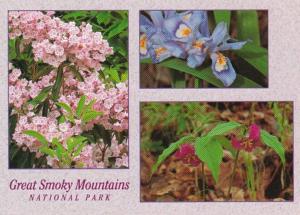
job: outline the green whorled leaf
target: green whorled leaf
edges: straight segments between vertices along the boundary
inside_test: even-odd
[[[76,78],[77,79],[82,82],[84,81],[84,79],[78,70],[74,65],[72,65],[68,66],[68,67]]]
[[[52,88],[52,92],[53,100],[55,100],[55,101],[59,98],[59,94],[63,81],[63,71],[66,64],[67,63],[62,63],[58,68],[57,73],[56,80]]]
[[[82,142],[78,144],[76,149],[73,155],[76,157],[77,156],[81,153],[82,150],[85,145],[85,144],[86,143]]]
[[[96,103],[96,99],[92,99],[94,100],[91,100],[88,104],[83,107],[82,113],[85,113],[92,110],[93,105]]]
[[[231,153],[232,157],[236,157],[237,152],[236,148],[235,150],[231,143],[231,141],[224,136],[218,136],[214,138],[218,141],[219,141],[223,148]]]
[[[35,106],[43,102],[48,97],[50,90],[51,92],[52,86],[48,86],[48,87],[43,88],[37,96],[27,103],[32,105]]]
[[[102,23],[106,25],[107,24],[108,24],[111,18],[111,13],[103,11],[102,11],[98,13],[97,13],[96,17],[97,21],[98,24],[102,24]]]
[[[52,158],[55,157],[55,151],[54,150],[47,147],[40,147],[39,150],[41,153],[46,154],[52,157]]]
[[[73,115],[72,109],[68,104],[61,102],[57,102],[56,105],[64,109],[68,114]]]
[[[119,83],[120,81],[120,79],[118,71],[116,68],[108,68],[103,71],[103,72],[109,75],[109,76],[115,83]]]
[[[234,50],[234,51],[237,55],[245,60],[260,72],[262,75],[267,76],[268,74],[268,50],[262,47],[256,45],[249,41],[242,49],[238,50]]]
[[[77,117],[79,117],[79,119],[82,114],[83,109],[85,105],[86,97],[84,94],[83,96],[81,96],[79,101],[77,105],[76,113]]]
[[[43,64],[41,65],[36,66],[38,67],[35,75],[33,78],[34,80],[38,80],[41,77],[45,75],[48,75],[52,70],[53,72],[54,67],[50,65]]]
[[[84,123],[88,123],[90,121],[95,119],[99,116],[103,115],[103,114],[102,112],[94,111],[90,111],[88,112],[83,114],[81,118]]]
[[[19,37],[16,38],[15,47],[17,58],[20,56],[21,51],[20,50],[21,38]]]
[[[58,123],[61,124],[65,122],[66,120],[65,116],[61,115],[58,120]]]
[[[227,25],[228,29],[230,28],[231,12],[232,11],[226,10],[216,10],[212,13],[214,13],[214,16],[216,24],[217,24],[221,22],[225,22]]]
[[[128,25],[128,21],[127,19],[123,19],[119,21],[118,21],[111,26],[110,29],[107,30],[108,34],[107,33],[107,38],[109,39],[119,34],[125,30],[126,28],[127,30]]]
[[[43,102],[42,116],[45,117],[47,117],[49,110],[49,101],[47,100]]]
[[[170,144],[168,148],[167,148],[159,155],[158,159],[154,165],[152,166],[151,173],[152,174],[156,172],[158,168],[164,160],[165,160],[174,152],[179,148],[179,146],[185,143],[192,142],[194,142],[195,138],[196,137],[189,135],[191,136],[186,136],[173,143]]]
[[[270,134],[266,131],[265,130],[261,130],[261,136],[262,142],[271,148],[278,154],[280,158],[282,163],[285,164],[286,161],[285,156],[285,150],[282,144],[283,143],[280,143],[277,137]]]
[[[68,21],[72,20],[73,22],[75,18],[75,20],[81,19],[87,17],[88,17],[88,11],[73,11],[75,12],[70,12],[66,14],[62,17],[64,20]]]
[[[255,45],[260,46],[260,35],[258,19],[257,11],[253,10],[239,10],[241,11],[237,11],[237,21],[238,39],[241,40],[252,40]]]
[[[223,151],[222,146],[218,140],[210,136],[206,136],[198,138],[196,140],[195,148],[196,154],[199,158],[202,161],[206,164],[212,173],[214,179],[217,183],[219,177],[220,167],[222,161],[223,155]]]
[[[9,61],[13,60],[13,59],[17,58],[17,57],[16,48],[15,50],[16,44],[15,46],[16,42],[16,39],[10,39],[9,42]]]
[[[57,138],[53,138],[52,143],[55,147],[56,145],[56,154],[57,158],[61,161],[65,150],[62,145]]]
[[[224,87],[223,83],[214,76],[212,71],[210,67],[209,67],[202,69],[195,69],[188,67],[185,61],[180,59],[173,58],[164,61],[158,64],[157,65],[172,69],[186,73],[194,76],[195,77],[205,81],[217,87],[224,88]],[[245,77],[241,75],[237,74],[237,77],[235,81],[231,87],[238,87],[257,88],[261,87],[260,85]],[[143,64],[147,64],[152,63],[151,59],[145,59],[140,61]]]
[[[26,130],[22,132],[25,134],[31,136],[35,138],[41,143],[42,143],[43,146],[48,146],[48,142],[46,138],[40,133],[36,131],[32,130]]]
[[[215,136],[222,135],[226,134],[234,129],[238,128],[238,127],[242,126],[242,125],[236,122],[223,122],[225,123],[220,123],[215,126],[215,127],[206,135],[211,137]]]
[[[75,136],[77,137],[72,137],[67,139],[67,147],[69,152],[72,152],[75,147],[76,149],[76,146],[87,140],[87,138],[82,136]]]

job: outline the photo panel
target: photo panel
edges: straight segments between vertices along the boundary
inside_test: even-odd
[[[141,10],[140,15],[140,88],[250,88],[267,88],[269,83],[268,70],[268,10],[206,10]]]
[[[128,68],[128,11],[123,10],[103,11],[8,11],[8,41],[9,75],[8,79],[9,91],[9,168],[50,168],[128,168]]]
[[[249,102],[140,102],[140,202],[204,202],[233,201],[237,202],[244,201],[250,202],[283,201],[294,201],[293,150],[294,125],[293,120],[293,101],[253,101]]]

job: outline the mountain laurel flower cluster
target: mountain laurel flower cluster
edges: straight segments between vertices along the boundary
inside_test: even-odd
[[[240,42],[236,42],[229,36],[226,23],[222,22],[217,25],[212,34],[209,33],[207,11],[188,11],[179,13],[175,11],[145,11],[150,16],[140,15],[140,55],[142,59],[151,57],[153,63],[158,63],[170,57],[174,57],[188,60],[187,61],[187,65],[192,68],[196,68],[202,64],[208,55],[210,57],[212,62],[211,67],[214,75],[223,82],[224,86],[228,87],[233,83],[236,78],[236,73],[229,58],[225,56],[220,52],[224,51],[241,49],[246,43],[246,41]]]
[[[60,19],[38,11],[13,11],[9,13],[9,36],[11,39],[17,37],[22,36],[25,43],[32,43],[32,45],[35,61],[40,60],[55,67],[57,67],[67,60],[75,64],[82,69],[93,69],[97,71],[102,69],[101,63],[105,61],[107,56],[113,54],[113,50],[109,45],[107,41],[103,39],[101,32],[93,32],[91,24],[83,23],[78,27],[73,22],[66,23]]]
[[[16,124],[12,131],[12,143],[21,148],[35,154],[36,158],[43,158],[50,168],[128,168],[128,81],[114,83],[100,75],[98,71],[102,69],[102,64],[109,55],[113,54],[113,50],[99,32],[93,32],[90,24],[82,23],[79,27],[73,22],[66,23],[49,12],[26,11],[20,12],[12,10],[9,14],[9,35],[11,40],[21,40],[16,46],[19,53],[16,60],[9,63],[9,95],[10,117],[16,117]],[[30,47],[29,51],[32,55],[32,60],[26,58],[27,53],[23,53],[26,47]],[[24,68],[16,63],[20,59],[26,62],[28,66]],[[37,73],[41,75],[34,78]]]

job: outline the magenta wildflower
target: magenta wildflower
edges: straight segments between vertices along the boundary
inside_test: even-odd
[[[250,152],[254,150],[257,147],[261,145],[260,134],[260,128],[258,125],[254,124],[252,124],[249,128],[248,136],[244,138],[240,139],[236,139],[238,138],[234,135],[232,137],[231,142],[233,147],[239,150],[243,149],[244,150],[248,152]]]
[[[181,145],[180,149],[175,153],[175,157],[182,160],[184,164],[190,164],[195,167],[196,165],[197,167],[200,163],[201,162],[197,156],[196,157],[194,146],[190,144],[186,143],[186,144]]]

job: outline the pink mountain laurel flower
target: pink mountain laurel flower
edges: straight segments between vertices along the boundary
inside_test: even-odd
[[[186,143],[182,145],[181,146],[177,152],[176,150],[175,157],[182,160],[184,164],[190,164],[195,167],[199,165],[201,162],[198,157],[197,157],[195,153],[195,149],[194,146],[188,143]]]
[[[231,142],[232,146],[236,149],[240,150],[244,150],[248,152],[252,152],[255,148],[261,146],[260,132],[260,128],[258,125],[254,124],[253,124],[249,127],[248,136],[241,139],[236,139],[238,138],[234,135],[232,135]]]

